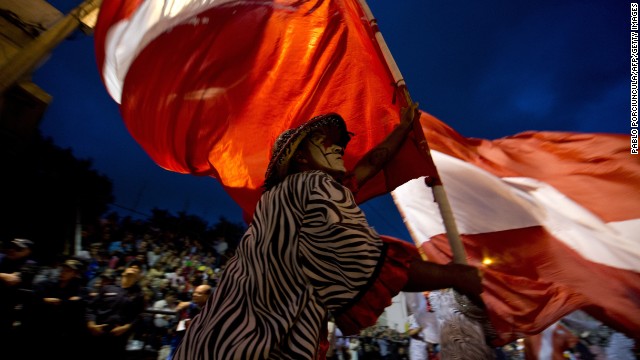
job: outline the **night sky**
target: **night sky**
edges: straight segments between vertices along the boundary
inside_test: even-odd
[[[629,133],[630,85],[630,5],[623,1],[499,1],[467,2],[379,0],[368,4],[378,21],[383,35],[406,81],[413,100],[420,102],[420,108],[436,116],[467,137],[494,139],[529,130]],[[155,207],[177,213],[181,211],[200,216],[214,224],[221,216],[233,222],[243,222],[241,211],[213,178],[173,173],[157,167],[135,142],[125,128],[116,103],[108,95],[100,79],[93,48],[93,38],[76,32],[61,44],[35,73],[33,81],[54,97],[41,124],[42,134],[52,138],[59,147],[71,148],[75,157],[93,160],[94,169],[113,180],[116,199],[115,209],[123,215],[143,217]],[[389,195],[366,202],[362,207],[372,225],[381,233],[408,239],[408,234]],[[65,14],[82,0],[48,1]]]

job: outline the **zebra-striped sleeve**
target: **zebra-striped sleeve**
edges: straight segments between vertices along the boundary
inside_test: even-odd
[[[176,360],[209,359],[313,359],[317,355],[322,326],[329,310],[338,309],[348,303],[367,283],[380,257],[382,244],[377,234],[367,224],[364,216],[355,203],[352,193],[323,172],[306,172],[289,176],[281,183],[263,194],[254,214],[253,222],[243,237],[234,255],[228,262],[216,290],[204,309],[192,321],[175,355]]]
[[[368,225],[365,216],[357,205],[351,192],[327,175],[321,172],[308,173],[307,186],[308,196],[299,241],[300,253],[303,259],[303,271],[327,308],[331,310],[338,310],[349,303],[361,292],[367,289],[382,254],[382,242],[377,233]]]

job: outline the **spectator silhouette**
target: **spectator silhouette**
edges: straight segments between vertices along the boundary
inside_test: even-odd
[[[177,322],[177,314],[163,314],[159,313],[154,316],[153,324],[154,329],[151,343],[149,345],[153,350],[157,350],[164,345],[169,345],[171,336],[172,336],[174,326]],[[178,293],[172,289],[165,294],[164,299],[156,301],[153,305],[153,310],[156,310],[172,312],[177,312],[178,298]]]
[[[138,282],[142,276],[140,263],[133,262],[126,267],[121,276],[120,284],[109,284],[101,286],[99,292],[88,304],[86,317],[87,321],[87,326],[91,334],[92,350],[91,359],[121,359],[125,357],[128,338],[139,319],[140,315],[145,309],[144,296]]]
[[[210,285],[204,284],[196,287],[193,292],[191,301],[181,302],[178,305],[176,309],[178,312],[178,321],[174,331],[175,331],[175,335],[172,340],[170,354],[167,360],[171,359],[174,352],[181,340],[192,319],[199,313],[206,303],[213,291],[213,289]]]
[[[0,338],[4,344],[13,344],[12,349],[20,349],[19,342],[26,338],[20,333],[28,327],[29,318],[25,315],[29,313],[32,302],[32,282],[37,270],[36,262],[31,257],[34,243],[27,239],[16,238],[5,244],[4,250],[0,255]]]
[[[83,265],[79,260],[70,259],[61,264],[57,279],[44,281],[34,287],[35,305],[34,310],[33,332],[34,338],[41,341],[42,348],[47,350],[47,354],[52,358],[60,358],[72,360],[85,358],[87,349],[83,347],[87,342],[88,332],[85,324],[86,294],[82,277]]]

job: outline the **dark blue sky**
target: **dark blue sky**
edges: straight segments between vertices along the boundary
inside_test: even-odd
[[[416,0],[379,0],[368,4],[378,20],[382,33],[406,81],[412,96],[422,109],[445,121],[464,136],[493,139],[528,130],[629,133],[630,48],[629,2],[608,0],[550,1],[484,1],[455,2]],[[113,180],[117,205],[147,214],[154,207],[198,215],[213,223],[223,216],[234,222],[242,222],[241,211],[225,193],[214,179],[172,173],[156,166],[133,140],[125,128],[116,103],[109,97],[100,80],[93,50],[93,38],[76,33],[60,45],[34,75],[34,81],[54,97],[41,126],[44,135],[52,137],[57,145],[72,149],[76,157],[93,160],[95,169]],[[406,238],[408,234],[389,195],[370,201],[362,206],[370,221],[380,233]],[[64,13],[81,3],[81,0],[51,0],[51,4]],[[123,215],[138,215],[115,207]]]

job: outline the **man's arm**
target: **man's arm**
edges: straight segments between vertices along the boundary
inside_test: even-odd
[[[353,171],[358,188],[375,175],[393,158],[405,140],[407,136],[412,129],[414,120],[419,117],[418,103],[414,103],[407,107],[401,109],[401,121],[383,141],[364,155],[355,166]]]
[[[190,301],[182,301],[184,302],[179,302],[177,306],[176,307],[176,312],[179,312],[185,309],[190,306],[192,302]]]

